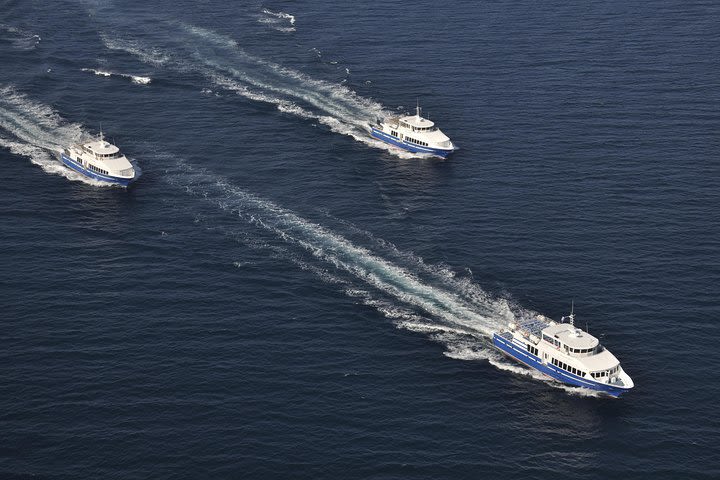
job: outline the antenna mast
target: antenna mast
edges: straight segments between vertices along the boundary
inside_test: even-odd
[[[571,305],[571,312],[569,316],[563,316],[560,321],[564,321],[566,318],[570,320],[570,325],[574,326],[575,315],[574,314],[574,300],[573,298]]]

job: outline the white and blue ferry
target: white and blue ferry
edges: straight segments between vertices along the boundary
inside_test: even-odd
[[[370,124],[371,136],[390,144],[412,152],[446,157],[457,149],[450,139],[429,120],[420,115],[421,110],[418,104],[415,115],[400,117],[392,117],[385,119],[377,119],[375,126]]]
[[[120,185],[126,187],[136,179],[136,170],[126,156],[121,153],[118,147],[106,141],[101,133],[97,140],[79,144],[63,149],[60,155],[61,161],[68,167],[90,178],[103,182]]]
[[[617,397],[633,388],[634,384],[631,378],[622,368],[617,358],[608,350],[601,345],[597,338],[574,326],[574,312],[563,318],[557,323],[541,315],[535,318],[510,323],[507,329],[493,335],[493,343],[499,350],[515,360],[541,372],[554,380],[570,385],[598,391]],[[564,322],[568,318],[570,323]]]

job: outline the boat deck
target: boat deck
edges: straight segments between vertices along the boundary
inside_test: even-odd
[[[509,341],[512,341],[513,337],[513,336],[512,332],[508,331],[503,331],[505,332],[501,332],[497,333],[497,335]]]
[[[529,319],[524,319],[517,322],[519,329],[529,334],[533,334],[539,337],[543,329],[550,325],[548,322],[535,318],[531,318]]]

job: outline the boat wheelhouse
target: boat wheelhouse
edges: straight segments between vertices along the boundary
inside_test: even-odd
[[[121,153],[118,147],[106,141],[101,133],[97,140],[71,146],[62,150],[60,157],[63,164],[76,171],[96,180],[126,187],[136,179],[136,170],[125,155]]]
[[[633,388],[634,384],[631,378],[622,368],[617,358],[599,342],[597,338],[574,326],[574,312],[567,317],[563,317],[559,324],[539,314],[536,318],[510,323],[507,329],[493,335],[493,344],[502,352],[515,360],[541,372],[554,380],[571,385],[598,391],[617,397]],[[569,323],[564,323],[565,318],[569,318]]]
[[[420,115],[421,109],[417,105],[416,115],[401,117],[392,117],[385,119],[377,119],[376,124],[370,125],[372,137],[412,152],[446,157],[457,148],[443,132],[437,128],[433,122]]]

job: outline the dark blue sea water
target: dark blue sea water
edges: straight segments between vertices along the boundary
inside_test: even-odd
[[[509,2],[367,2],[75,1],[0,1],[0,297],[2,328],[0,347],[0,479],[252,479],[720,478],[720,376],[718,285],[720,280],[720,3],[709,1]],[[619,358],[637,387],[619,400],[553,385],[504,359],[490,348],[489,335],[516,316],[538,312],[558,319],[574,299],[577,318]],[[410,112],[417,101],[461,149],[446,161],[399,154],[368,138],[363,126],[380,114]],[[143,170],[139,181],[128,190],[98,186],[66,171],[55,159],[55,149],[99,132],[100,126]]]

